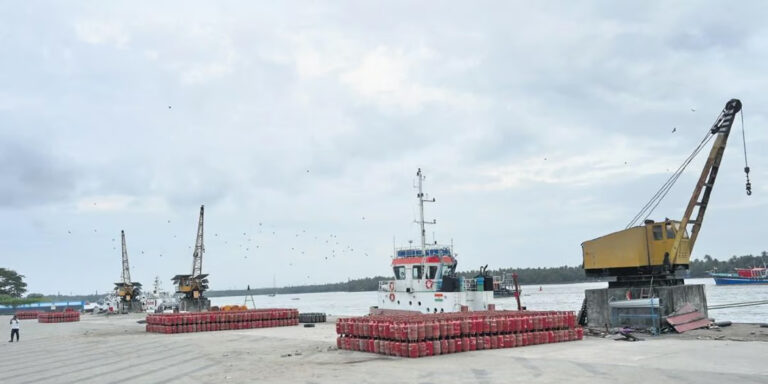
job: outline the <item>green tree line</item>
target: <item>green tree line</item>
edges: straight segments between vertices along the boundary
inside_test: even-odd
[[[322,292],[352,292],[373,291],[377,290],[379,281],[392,279],[392,277],[377,276],[368,278],[353,279],[343,282],[321,284],[289,286],[277,288],[264,288],[225,290],[211,290],[206,293],[207,297],[243,296],[249,293],[254,295],[311,293]],[[528,268],[504,268],[487,271],[491,275],[495,276],[510,275],[517,272],[520,285],[560,284],[596,281],[585,276],[582,266],[568,266]],[[19,275],[14,271],[0,268],[0,305],[4,301],[14,305],[42,300],[49,301],[95,301],[104,295],[51,295],[29,294],[26,298],[22,298],[22,294],[26,291],[26,285],[23,281],[23,275]],[[692,278],[707,277],[709,272],[734,272],[734,268],[742,268],[761,267],[768,264],[768,252],[764,251],[759,255],[753,255],[733,256],[724,260],[719,260],[709,255],[705,255],[702,259],[692,259],[686,277]],[[470,270],[457,273],[464,278],[478,276],[479,270]]]

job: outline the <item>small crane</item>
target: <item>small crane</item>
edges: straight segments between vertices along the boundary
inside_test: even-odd
[[[119,298],[119,313],[137,312],[141,312],[141,303],[138,298],[140,294],[141,287],[140,283],[131,281],[130,270],[124,229],[121,230],[122,252],[122,268],[121,281],[115,284],[116,293]]]
[[[196,312],[209,310],[211,301],[204,297],[204,293],[208,288],[208,274],[202,274],[202,260],[205,249],[203,241],[204,235],[204,205],[201,205],[196,240],[193,255],[192,275],[176,275],[172,279],[177,288],[175,292],[183,294],[179,304],[179,309],[182,311]]]

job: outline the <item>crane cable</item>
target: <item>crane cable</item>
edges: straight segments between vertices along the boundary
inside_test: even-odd
[[[743,112],[743,108],[742,106],[741,115],[741,123],[742,131],[743,145],[745,165],[744,170],[746,178],[746,183],[745,187],[747,196],[751,196],[752,192],[751,183],[749,177],[750,168],[748,165],[747,156],[747,152],[745,134],[745,130]]]
[[[625,229],[629,228],[642,219],[643,220],[647,219],[664,198],[686,168],[698,154],[715,135],[708,129],[704,137],[693,151],[657,191],[652,197],[631,220],[627,225]]]
[[[709,129],[705,136],[693,151],[678,168],[667,180],[652,197],[631,220],[624,229],[630,228],[641,220],[646,220],[658,206],[666,196],[685,169],[705,146],[715,135]],[[741,113],[742,134],[745,163],[744,171],[746,175],[746,192],[749,197],[752,193],[749,176],[750,169],[748,165],[747,156],[743,110],[742,108]]]

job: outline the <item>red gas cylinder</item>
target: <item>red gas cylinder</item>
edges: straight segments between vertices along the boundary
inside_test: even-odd
[[[425,356],[433,356],[434,354],[434,345],[433,341],[425,341],[427,342],[422,342],[425,344],[426,350]]]
[[[468,339],[469,343],[468,343],[470,352],[471,351],[473,351],[477,350],[477,337],[469,337]]]
[[[408,352],[407,356],[410,358],[415,358],[419,357],[419,348],[418,343],[408,343]]]
[[[483,342],[485,350],[486,349],[491,349],[492,345],[492,337],[490,336],[484,336]]]
[[[459,320],[455,319],[451,321],[451,327],[452,325],[451,331],[451,335],[452,337],[459,336],[461,333],[461,323]]]
[[[433,350],[433,355],[438,355],[442,354],[441,345],[441,344],[440,340],[434,340],[433,342],[432,340]]]
[[[418,355],[419,357],[423,357],[426,356],[427,350],[427,342],[423,341],[421,341],[417,343],[418,345]]]
[[[505,343],[505,339],[504,335],[498,335],[494,337],[498,338],[497,339],[497,348],[504,348],[506,347]]]
[[[464,351],[463,342],[465,341],[461,338],[456,338],[455,341],[455,352],[460,352]]]
[[[470,338],[466,337],[462,337],[464,338],[461,338],[461,344],[462,348],[461,351],[465,352],[470,350]],[[458,349],[458,343],[457,345],[457,351]]]
[[[409,355],[409,343],[405,342],[401,342],[400,345],[400,355],[398,356],[404,357],[408,357]]]
[[[477,350],[481,350],[485,349],[485,348],[484,344],[485,340],[483,336],[477,336],[476,339],[477,346]]]
[[[464,317],[460,319],[461,336],[468,335],[469,335],[471,326],[470,325],[470,319],[465,317]]]
[[[449,339],[448,342],[448,352],[451,353],[455,353],[457,352],[456,345],[456,339]]]
[[[583,338],[583,328],[579,328],[581,327],[575,329],[576,333],[576,340],[582,340]]]
[[[449,344],[448,345],[448,340],[444,339],[442,339],[440,340],[441,346],[441,350],[443,354],[447,354],[450,353]]]
[[[490,341],[491,349],[497,349],[499,348],[497,336],[490,336]]]

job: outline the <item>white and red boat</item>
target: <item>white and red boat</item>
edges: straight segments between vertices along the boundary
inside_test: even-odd
[[[424,177],[420,168],[417,173],[420,216],[421,242],[420,246],[411,246],[394,249],[391,265],[394,273],[395,280],[380,281],[377,306],[382,309],[417,311],[422,313],[459,312],[464,305],[470,310],[486,310],[493,299],[493,277],[484,273],[474,278],[464,278],[456,275],[457,258],[452,245],[426,244],[424,224],[436,224],[434,220],[428,222],[424,220],[424,202],[435,202],[424,194],[422,188]]]

